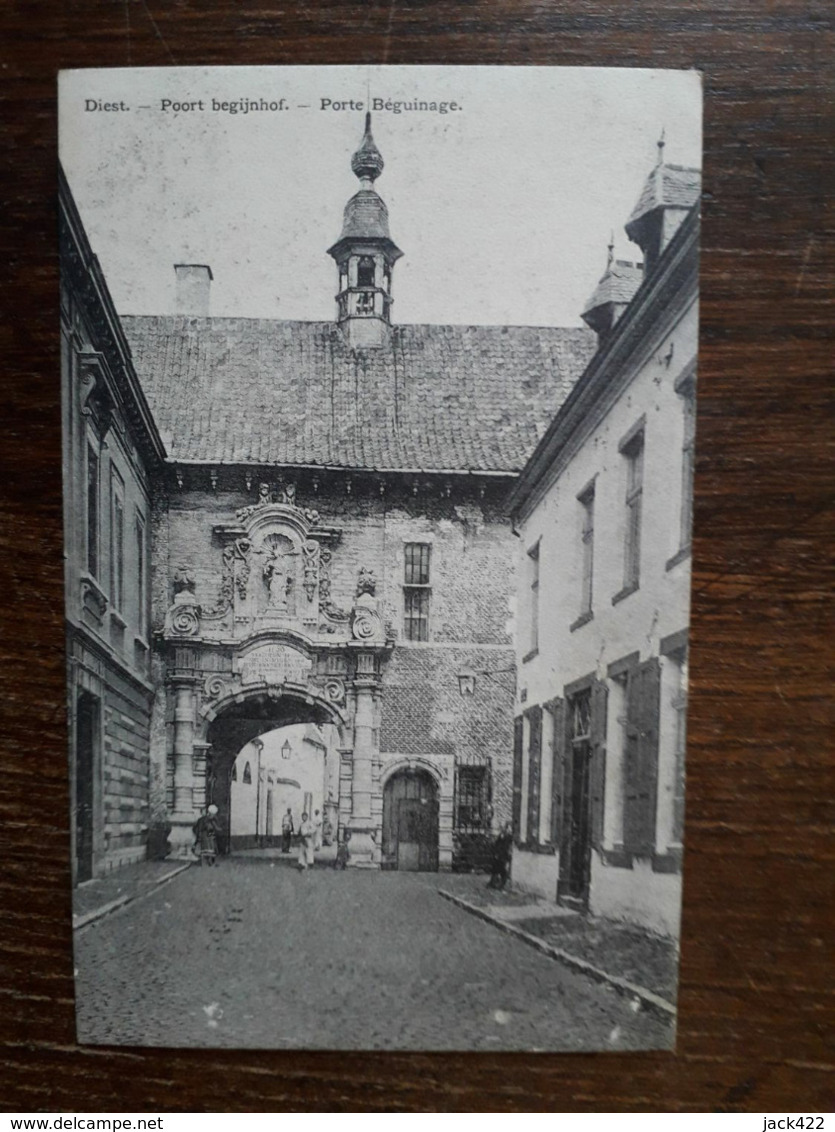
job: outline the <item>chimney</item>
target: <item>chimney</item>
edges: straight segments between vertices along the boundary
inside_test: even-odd
[[[175,264],[176,288],[176,313],[206,318],[209,314],[210,286],[213,277],[211,269],[208,265],[198,264]]]

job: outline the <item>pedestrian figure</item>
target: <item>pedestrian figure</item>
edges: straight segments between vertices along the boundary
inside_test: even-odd
[[[316,851],[320,851],[322,847],[323,827],[323,822],[318,809],[314,811],[313,823],[315,831],[314,838],[314,848]]]
[[[294,830],[294,825],[291,810],[289,806],[286,812],[282,819],[282,852],[287,855],[291,849],[291,843]]]
[[[349,850],[348,843],[350,839],[350,831],[344,830],[341,838],[338,842],[336,858],[334,864],[334,868],[343,870],[347,868],[349,857]]]
[[[512,852],[512,828],[511,823],[506,823],[495,840],[492,851],[491,866],[491,875],[488,887],[501,890],[505,887],[509,878]]]
[[[218,809],[216,805],[211,804],[205,813],[194,823],[193,830],[195,837],[195,850],[199,857],[201,865],[214,866],[216,862],[217,850],[217,835],[219,827],[219,823],[217,819]]]
[[[313,866],[315,861],[314,849],[315,841],[315,827],[307,813],[303,811],[299,832],[299,867],[302,872]]]

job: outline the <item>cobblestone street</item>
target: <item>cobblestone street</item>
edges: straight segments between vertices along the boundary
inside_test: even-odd
[[[439,897],[438,886],[454,887],[456,878],[434,874],[338,872],[322,868],[301,875],[282,860],[225,859],[217,869],[191,868],[158,891],[76,934],[79,1039],[85,1043],[274,1048],[549,1050],[668,1048],[673,1037],[670,1025],[609,989],[571,971]]]

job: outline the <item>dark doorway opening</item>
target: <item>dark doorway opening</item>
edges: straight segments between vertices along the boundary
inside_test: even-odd
[[[558,888],[558,898],[561,903],[576,907],[587,908],[589,892],[591,859],[591,760],[592,756],[590,691],[584,691],[570,700],[568,760],[563,818],[563,842],[560,853],[560,870]]]
[[[100,720],[100,701],[88,691],[81,691],[78,696],[76,718],[75,821],[76,881],[80,883],[92,879],[94,863],[94,779]]]
[[[438,871],[438,800],[436,783],[428,771],[408,769],[394,774],[386,784],[383,798],[382,863],[384,868],[406,871]]]

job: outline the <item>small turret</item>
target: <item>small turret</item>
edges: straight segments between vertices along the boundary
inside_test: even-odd
[[[665,163],[664,158],[665,138],[663,131],[659,141],[657,162],[647,180],[637,203],[625,227],[627,237],[642,248],[647,271],[651,269],[700,195],[701,187],[701,173],[699,169]]]
[[[638,289],[643,279],[643,264],[614,258],[614,234],[611,235],[609,244],[606,268],[593,294],[586,304],[581,316],[590,328],[596,332],[600,343],[606,339]]]
[[[386,339],[391,320],[392,291],[391,284],[394,264],[403,254],[390,237],[387,207],[374,187],[374,183],[384,169],[384,162],[371,133],[371,116],[368,112],[365,122],[365,132],[359,148],[352,156],[351,167],[360,182],[360,189],[348,202],[344,211],[342,232],[339,239],[328,251],[335,261],[339,272],[339,288],[337,296],[337,320],[352,347],[379,347]]]

